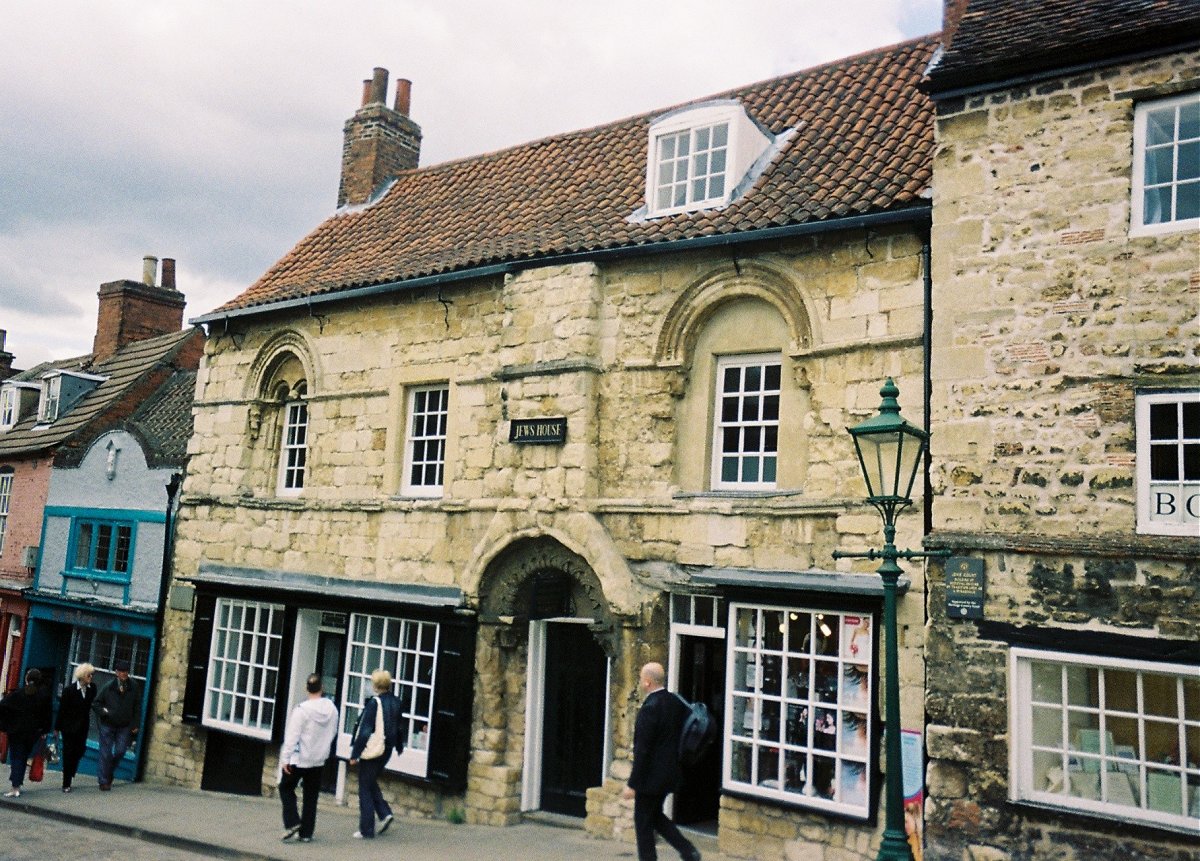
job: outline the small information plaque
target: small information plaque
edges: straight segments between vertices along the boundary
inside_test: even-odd
[[[510,421],[509,441],[518,444],[560,444],[565,442],[567,426],[567,421],[565,417],[554,417],[534,419],[515,419]]]
[[[949,618],[982,619],[985,597],[985,583],[983,559],[959,557],[950,557],[947,561],[945,570],[946,584],[946,611]]]

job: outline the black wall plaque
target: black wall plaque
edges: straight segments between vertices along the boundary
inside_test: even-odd
[[[510,422],[509,442],[521,444],[560,444],[565,442],[567,426],[567,421],[565,417],[553,417],[534,419],[515,419]]]
[[[985,581],[983,559],[960,557],[952,557],[947,560],[945,570],[946,598],[946,613],[949,618],[970,619],[982,619],[985,596]]]

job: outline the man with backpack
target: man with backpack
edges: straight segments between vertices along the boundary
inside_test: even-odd
[[[692,711],[683,700],[665,690],[665,673],[661,663],[649,662],[641,669],[639,682],[645,697],[635,723],[632,771],[623,798],[634,798],[634,822],[639,861],[657,861],[656,831],[680,854],[683,861],[700,861],[701,855],[694,845],[683,836],[673,822],[664,815],[662,808],[667,795],[676,790],[682,778],[680,759],[680,738],[684,723]]]

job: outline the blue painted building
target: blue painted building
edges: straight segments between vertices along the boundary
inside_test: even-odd
[[[60,454],[52,468],[43,522],[40,559],[33,585],[26,593],[30,608],[24,666],[37,666],[55,680],[56,695],[69,682],[76,666],[87,661],[96,667],[96,684],[102,688],[113,676],[112,668],[118,660],[128,661],[142,693],[142,721],[138,739],[144,738],[147,707],[153,692],[163,578],[167,563],[174,489],[185,463],[196,371],[177,370],[145,400],[129,419],[96,435],[89,444]],[[140,771],[141,745],[132,747],[114,774],[118,780],[135,780]],[[98,730],[94,716],[88,750],[79,770],[84,774],[95,774]]]

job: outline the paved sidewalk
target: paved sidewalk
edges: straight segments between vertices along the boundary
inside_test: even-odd
[[[40,784],[26,783],[20,799],[0,798],[0,820],[19,811],[109,831],[168,846],[206,853],[213,857],[275,861],[303,859],[329,859],[431,861],[607,861],[637,858],[633,844],[590,837],[582,829],[529,822],[506,828],[452,824],[442,821],[397,818],[386,834],[373,840],[357,840],[351,836],[357,828],[357,810],[321,801],[313,843],[280,842],[282,829],[279,800],[272,798],[236,796],[147,783],[115,785],[107,794],[80,778],[73,793],[63,794],[56,773]],[[714,839],[701,835],[695,840],[706,861],[733,861],[716,853]],[[665,861],[675,858],[675,853],[660,840],[659,857]]]

